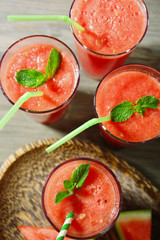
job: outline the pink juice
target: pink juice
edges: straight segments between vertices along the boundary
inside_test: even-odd
[[[95,100],[95,106],[98,117],[109,116],[111,109],[121,102],[125,101],[129,101],[135,104],[138,99],[144,96],[151,95],[159,99],[160,101],[160,73],[157,71],[149,67],[141,65],[128,65],[121,67],[114,70],[110,73],[102,80],[97,89]],[[143,116],[136,112],[130,118],[124,122],[111,122],[113,121],[104,122],[101,126],[102,132],[107,139],[111,142],[121,143],[122,144],[126,142],[134,143],[139,142],[143,142],[147,141],[156,137],[160,134],[160,106],[158,106],[158,109],[151,109],[147,108]]]
[[[32,91],[43,91],[43,96],[39,97],[31,98],[25,102],[22,106],[23,110],[31,112],[35,115],[39,113],[38,117],[38,121],[41,121],[45,123],[49,123],[58,119],[62,116],[66,108],[76,91],[79,81],[78,65],[72,53],[67,46],[66,46],[58,40],[45,36],[31,36],[21,40],[22,45],[20,45],[19,41],[12,46],[4,56],[1,63],[1,84],[4,92],[8,99],[14,104],[25,92]],[[38,87],[34,88],[25,87],[19,84],[16,80],[15,76],[18,71],[22,69],[34,69],[41,72],[45,74],[45,71],[49,57],[50,53],[53,48],[56,48],[61,54],[61,61],[60,66],[58,70],[53,78],[49,79],[42,85]],[[13,49],[11,48],[15,48],[11,56],[9,52]],[[18,43],[21,47],[17,47]],[[40,114],[42,118],[41,120]],[[9,57],[7,55],[8,53]]]
[[[54,46],[43,44],[31,45],[22,49],[15,54],[12,58],[10,62],[6,71],[5,81],[5,85],[8,97],[14,102],[18,100],[21,95],[28,91],[44,91],[44,96],[42,97],[29,99],[26,103],[24,103],[22,107],[28,110],[35,111],[37,110],[42,111],[49,110],[57,107],[64,103],[70,96],[74,90],[75,86],[75,70],[74,66],[67,55],[61,51],[62,59],[61,63],[60,68],[54,77],[54,78],[48,80],[42,85],[36,88],[32,89],[28,87],[25,87],[21,85],[15,80],[15,76],[18,71],[22,69],[35,69],[45,74],[45,68],[46,68],[50,53]]]
[[[108,72],[112,69],[122,64],[126,59],[131,52],[137,45],[142,39],[146,31],[147,25],[147,11],[143,2],[138,0],[105,0],[107,1],[88,0],[84,1],[80,0],[75,0],[72,6],[70,14],[72,19],[73,19],[85,28],[85,31],[83,32],[74,29],[74,34],[76,41],[76,45],[80,61],[85,71],[92,76],[98,79],[100,79]]]
[[[63,224],[66,217],[70,212],[74,212],[74,218],[68,232],[68,236],[71,236],[75,238],[83,238],[97,236],[101,233],[101,234],[108,230],[113,225],[119,214],[121,201],[121,192],[119,184],[116,179],[113,173],[103,164],[97,161],[89,159],[73,159],[65,162],[53,171],[50,175],[47,181],[43,190],[42,203],[44,211],[47,217],[50,222],[55,228],[59,230]],[[61,202],[55,205],[55,197],[58,192],[65,190],[63,184],[64,180],[70,179],[72,173],[80,164],[90,164],[89,174],[88,175],[83,186],[79,189],[75,191],[73,195],[66,198]]]

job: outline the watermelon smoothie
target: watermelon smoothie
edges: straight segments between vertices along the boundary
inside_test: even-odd
[[[38,35],[34,35],[22,39],[13,44],[5,53],[1,60],[0,69],[1,76],[0,79],[2,91],[9,101],[13,104],[26,92],[41,91],[44,93],[42,97],[35,97],[28,100],[22,105],[21,110],[29,113],[38,121],[46,124],[57,121],[58,119],[62,117],[66,110],[68,105],[72,99],[75,94],[78,87],[79,81],[79,68],[78,63],[72,51],[62,42],[57,39],[48,36]],[[53,48],[56,48],[61,54],[61,61],[60,66],[54,77],[47,80],[44,84],[40,86],[35,88],[25,87],[21,85],[16,81],[15,76],[18,71],[22,69],[34,69],[41,72],[45,74],[45,68],[46,68],[50,53]]]
[[[103,78],[99,84],[96,91],[94,101],[95,108],[96,114],[99,117],[109,116],[111,109],[121,102],[125,101],[129,101],[135,104],[138,99],[148,95],[154,96],[160,100],[160,72],[148,66],[135,64],[122,66],[112,71]],[[116,145],[120,145],[124,146],[126,145],[145,142],[154,139],[160,135],[160,106],[156,109],[151,109],[147,108],[146,111],[142,117],[139,113],[135,112],[129,119],[124,122],[114,122],[110,121],[100,124],[100,128],[103,135],[108,142]]]
[[[64,222],[66,217],[70,212],[74,212],[74,218],[68,231],[67,234],[68,237],[79,239],[88,238],[93,238],[98,236],[106,232],[112,227],[116,220],[120,212],[122,196],[121,191],[120,185],[112,171],[108,167],[102,163],[96,160],[85,158],[81,158],[77,159],[73,159],[66,161],[62,163],[52,171],[47,180],[43,189],[42,200],[42,204],[44,212],[47,218],[51,224],[56,230],[60,230]],[[70,179],[72,173],[80,164],[90,164],[89,173],[87,177],[83,186],[79,189],[74,191],[74,195],[68,197],[59,203],[55,205],[55,197],[58,192],[65,190],[63,186],[63,181],[69,179]]]
[[[84,27],[86,31],[82,32],[72,28],[79,60],[83,68],[88,75],[93,78],[99,80],[107,73],[111,70],[123,64],[126,59],[141,41],[143,38],[146,32],[148,24],[148,12],[143,0],[98,0],[84,0],[86,1],[79,0],[75,0],[71,7],[70,13],[70,17]]]

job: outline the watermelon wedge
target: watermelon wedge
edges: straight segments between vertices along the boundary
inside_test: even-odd
[[[151,210],[137,210],[135,211],[129,211],[123,212],[120,214],[118,219],[115,225],[115,227],[119,236],[120,240],[151,240]]]
[[[52,228],[45,228],[30,226],[18,226],[18,228],[21,233],[26,240],[56,240],[56,238],[58,234],[58,232]],[[71,240],[71,239],[66,237],[65,240]]]

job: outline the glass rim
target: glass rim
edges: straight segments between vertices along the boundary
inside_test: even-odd
[[[96,233],[96,234],[85,237],[85,236],[82,237],[72,236],[68,234],[66,234],[66,237],[74,239],[80,239],[78,240],[87,239],[92,239],[100,236],[104,234],[110,229],[112,228],[116,221],[119,215],[122,208],[122,191],[121,186],[116,176],[112,170],[109,167],[99,160],[91,158],[85,157],[76,157],[78,158],[73,158],[62,162],[51,171],[48,176],[45,182],[42,190],[42,194],[41,198],[43,213],[44,211],[45,216],[49,222],[55,229],[55,230],[59,232],[61,230],[57,228],[50,219],[47,214],[44,202],[44,195],[47,184],[49,180],[56,170],[60,168],[62,166],[68,163],[75,161],[91,161],[96,163],[100,165],[106,169],[114,180],[118,190],[119,196],[119,207],[114,217],[114,218],[108,227],[104,229],[100,232]]]
[[[111,73],[119,69],[125,68],[125,67],[129,66],[133,67],[131,66],[140,67],[145,67],[146,69],[150,69],[155,72],[159,74],[160,74],[160,72],[154,68],[144,64],[130,63],[131,64],[126,64],[118,67],[110,71],[102,78],[98,84],[94,95],[94,99],[93,101],[96,118],[97,116],[99,119],[99,116],[97,112],[96,103],[96,98],[98,90],[103,80]],[[160,135],[159,133],[156,137],[146,140],[142,141],[138,141],[134,142],[135,141],[129,141],[121,139],[117,137],[107,130],[103,124],[104,123],[99,123],[105,132],[106,132],[112,137],[120,142],[132,145],[137,145],[135,144],[139,145],[137,144],[147,143],[154,140],[158,139],[160,136]]]
[[[12,48],[13,47],[18,43],[24,40],[26,40],[30,38],[34,38],[39,37],[46,38],[54,40],[58,42],[64,46],[69,50],[73,57],[76,63],[77,67],[77,81],[76,79],[75,84],[76,82],[74,90],[70,96],[64,103],[59,106],[58,107],[47,110],[42,111],[38,111],[28,110],[24,108],[20,107],[19,109],[25,112],[39,115],[40,114],[45,114],[58,111],[61,107],[62,108],[69,103],[71,99],[72,99],[76,92],[79,85],[80,79],[80,67],[77,59],[74,53],[65,43],[58,39],[54,37],[46,35],[41,35],[41,34],[39,35],[30,35],[22,38],[16,41],[8,47],[6,51],[4,53],[0,61],[0,68],[1,70],[1,65],[6,55]],[[8,97],[3,88],[2,85],[1,80],[0,82],[0,87],[4,95],[11,104],[14,105],[15,103]]]
[[[77,41],[83,48],[87,50],[91,53],[97,55],[107,57],[114,57],[124,55],[131,52],[140,44],[144,37],[147,31],[149,23],[149,16],[148,9],[144,1],[145,0],[141,0],[145,8],[146,12],[146,25],[143,33],[139,41],[133,46],[131,48],[119,53],[115,54],[105,54],[93,51],[83,44],[82,44],[75,34],[72,26],[70,26],[71,30],[72,33],[74,37]],[[77,0],[74,0],[71,5],[69,12],[69,16],[71,19],[71,13],[73,6],[76,1]]]

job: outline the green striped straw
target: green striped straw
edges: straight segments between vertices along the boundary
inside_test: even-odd
[[[33,97],[42,96],[43,94],[43,92],[42,91],[38,91],[36,92],[27,92],[23,94],[11,108],[6,114],[0,121],[0,131],[3,128],[10,119],[21,106],[22,104],[30,98]]]
[[[69,228],[74,217],[74,213],[72,212],[68,214],[62,227],[56,239],[57,240],[63,240],[65,237]]]

